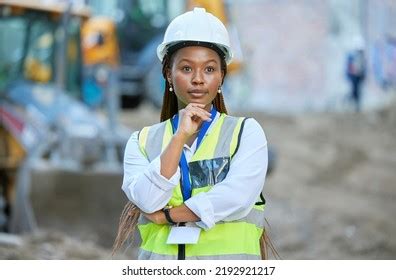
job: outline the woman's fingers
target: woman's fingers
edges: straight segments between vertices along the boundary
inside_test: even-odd
[[[199,104],[191,104],[191,103],[183,110],[185,110],[185,114],[187,115],[194,120],[197,117],[204,121],[209,120],[210,120],[211,114],[201,107],[202,106],[204,105]],[[197,106],[198,105],[200,106]]]
[[[206,111],[203,111],[196,108],[191,108],[191,109],[186,111],[187,116],[189,116],[193,121],[197,121],[200,120],[205,121],[210,119],[210,114],[208,115]]]
[[[207,112],[204,108],[205,108],[205,105],[197,103],[189,103],[185,108],[186,110],[187,108],[187,110],[192,108],[196,109],[201,110],[210,114],[211,113]]]
[[[196,133],[201,125],[203,121],[211,121],[211,114],[204,109],[205,105],[194,103],[189,103],[184,109],[180,110],[179,115],[179,126],[178,130],[182,133],[184,133],[190,136]]]

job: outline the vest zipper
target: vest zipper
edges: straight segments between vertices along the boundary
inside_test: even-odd
[[[185,260],[185,244],[178,244],[178,260]]]
[[[181,260],[185,260],[185,244],[178,244],[178,258],[176,259]],[[183,195],[182,183],[182,179],[180,177],[180,190]],[[177,225],[179,226],[185,226],[185,223],[182,222]],[[184,202],[184,198],[183,196],[183,200]]]
[[[178,260],[185,260],[185,244],[178,244]],[[178,226],[185,226],[185,224],[183,221],[181,224],[180,222]]]

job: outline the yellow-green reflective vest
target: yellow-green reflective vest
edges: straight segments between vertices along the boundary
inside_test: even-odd
[[[197,244],[187,244],[183,247],[185,259],[261,259],[260,253],[259,240],[264,228],[264,218],[263,213],[264,205],[255,205],[248,215],[244,218],[230,222],[218,221],[214,227],[206,231],[202,230]],[[229,170],[232,158],[237,151],[245,119],[232,117],[222,113],[210,132],[204,138],[189,163],[190,179],[193,196],[201,192],[207,192],[216,184],[222,181],[226,176]],[[180,246],[166,244],[170,229],[170,225],[158,225],[141,216],[138,225],[142,241],[139,253],[139,259],[178,259]],[[150,162],[161,154],[170,141],[173,134],[171,121],[170,120],[142,129],[139,134],[139,145],[142,152]],[[180,184],[173,191],[173,195],[168,204],[172,206],[180,206],[183,202]],[[242,188],[244,182],[240,182]]]

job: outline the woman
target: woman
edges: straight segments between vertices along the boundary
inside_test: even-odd
[[[232,55],[227,32],[223,24],[215,17],[201,8],[196,8],[174,19],[167,28],[163,43],[158,46],[157,53],[163,65],[163,74],[166,81],[166,86],[161,115],[161,123],[143,129],[139,132],[132,135],[126,147],[124,162],[124,179],[122,188],[131,202],[126,208],[121,218],[120,229],[116,242],[116,247],[122,244],[136,220],[135,204],[141,212],[138,224],[142,242],[139,252],[139,259],[260,259],[264,253],[260,251],[260,240],[263,236],[264,221],[263,212],[264,202],[261,195],[267,168],[267,143],[263,130],[255,120],[227,116],[221,89]]]

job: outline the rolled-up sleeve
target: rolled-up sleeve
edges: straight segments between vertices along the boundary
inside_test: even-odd
[[[242,133],[238,150],[231,162],[230,169],[225,179],[221,182],[213,186],[211,190],[205,193],[201,193],[188,199],[185,203],[188,208],[201,218],[197,225],[207,230],[214,226],[217,221],[231,221],[243,218],[249,213],[257,200],[263,188],[265,180],[268,162],[268,157],[267,142],[265,134],[258,122],[253,119],[248,119],[245,123]]]
[[[173,188],[178,185],[180,178],[180,173],[179,168],[169,180],[160,174],[161,166],[160,156],[149,162],[140,150],[138,140],[138,132],[134,132],[130,138],[126,146],[124,157],[124,173],[122,189],[130,201],[131,201],[143,211],[147,213],[152,213],[164,207],[170,199],[172,195]]]

